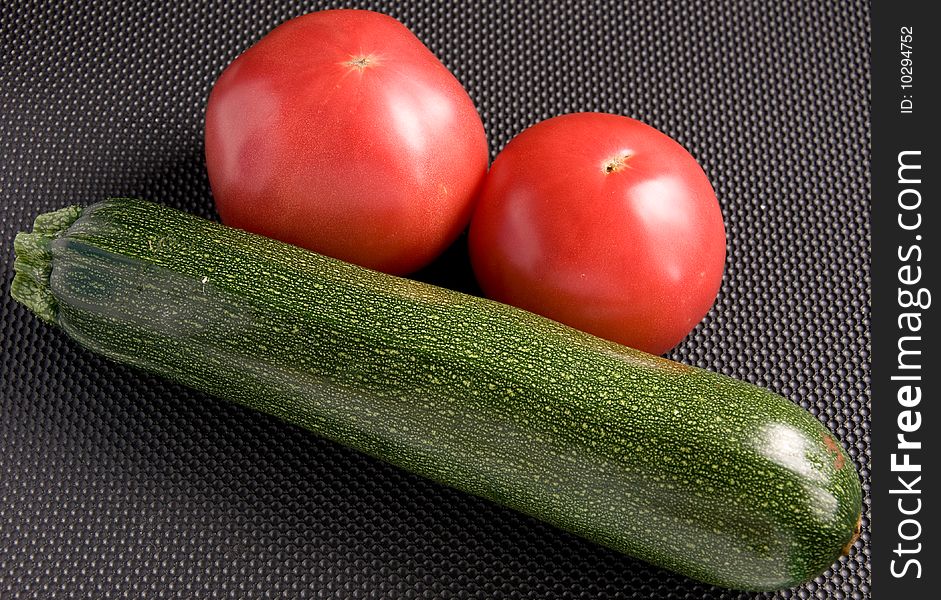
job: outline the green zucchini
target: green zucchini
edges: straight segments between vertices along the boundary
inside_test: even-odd
[[[636,351],[505,305],[410,280],[385,275],[141,200],[111,199],[85,208],[71,207],[37,217],[33,232],[18,234],[12,295],[43,319],[56,325],[83,345],[113,359],[264,412],[438,482],[487,498],[619,551],[710,584],[749,590],[770,590],[797,585],[822,573],[855,543],[861,514],[861,488],[852,461],[815,416],[780,396],[747,383]]]

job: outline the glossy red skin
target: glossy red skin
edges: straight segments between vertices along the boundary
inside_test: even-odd
[[[534,125],[509,142],[494,161],[472,220],[469,238],[472,266],[483,291],[491,298],[535,312],[593,334],[655,354],[663,354],[681,341],[712,307],[720,286],[726,253],[726,236],[720,208],[710,183],[698,163],[682,146],[658,130],[628,117],[598,113],[577,113],[552,118]],[[616,159],[628,156],[621,165]]]
[[[307,14],[281,24],[235,60],[214,84],[207,106],[205,138],[207,171],[222,222],[388,273],[403,274],[419,269],[441,253],[467,224],[487,169],[488,146],[481,120],[467,92],[441,62],[403,24],[384,14],[360,10],[332,10]]]

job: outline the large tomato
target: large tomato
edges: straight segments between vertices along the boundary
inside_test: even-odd
[[[511,140],[494,161],[471,223],[469,239],[473,269],[484,292],[492,298],[512,304],[597,335],[656,354],[664,353],[684,338],[712,307],[720,286],[726,253],[726,236],[719,204],[704,171],[682,146],[654,128],[627,117],[598,113],[580,113],[555,117],[534,125]]]
[[[228,224],[389,273],[406,274],[428,263],[453,241],[466,225],[487,169],[488,147],[481,120],[467,92],[441,62],[403,24],[384,14],[360,10],[330,10],[303,15],[279,25],[229,65],[214,85],[206,107],[205,148],[209,179],[221,219]]]

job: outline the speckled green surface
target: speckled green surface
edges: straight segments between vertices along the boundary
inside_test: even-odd
[[[746,383],[624,348],[513,308],[444,289],[372,272],[144,201],[114,200],[39,218],[33,234],[20,234],[14,296],[83,344],[110,357],[265,412],[429,478],[516,509],[610,547],[709,583],[743,589],[774,589],[796,585],[829,568],[852,538],[861,508],[859,480],[841,446],[812,415],[784,398]]]

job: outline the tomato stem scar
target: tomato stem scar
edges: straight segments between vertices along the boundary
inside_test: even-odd
[[[607,174],[609,174],[620,171],[628,167],[628,160],[632,157],[628,152],[608,159],[604,162],[603,171]]]
[[[347,66],[355,68],[361,71],[368,67],[377,65],[379,62],[376,56],[372,55],[357,55],[351,56],[350,60],[343,63]]]

